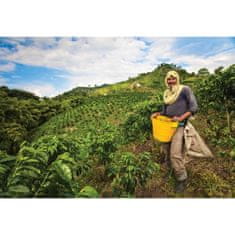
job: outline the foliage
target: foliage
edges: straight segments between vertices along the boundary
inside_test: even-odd
[[[231,65],[230,67],[222,71],[221,70],[215,74],[213,74],[206,78],[201,80],[197,85],[197,95],[199,99],[202,108],[204,112],[208,112],[212,109],[223,114],[223,115],[227,120],[227,126],[231,134],[232,128],[231,117],[235,108],[235,65]]]
[[[76,140],[70,138],[66,139],[48,136],[40,139],[31,146],[27,146],[27,143],[22,144],[22,147],[16,159],[15,165],[7,178],[5,176],[4,181],[5,187],[2,187],[2,191],[7,195],[13,197],[75,197],[81,189],[77,180],[79,176],[84,175],[89,171],[90,167],[89,156],[84,155],[79,144]],[[4,177],[6,173],[6,169],[2,173]],[[11,160],[9,156],[7,160]]]
[[[230,155],[234,161],[235,159],[235,147],[231,150]]]
[[[106,164],[110,162],[110,155],[111,153],[116,151],[118,146],[117,130],[111,126],[109,125],[107,125],[103,128],[102,133],[98,133],[98,135],[93,136],[93,137],[90,143],[91,152],[99,157],[99,160],[101,164]]]
[[[30,139],[31,131],[50,118],[60,112],[60,104],[58,101],[46,100],[39,100],[39,98],[28,92],[19,90],[11,90],[6,87],[0,87],[0,149],[6,151],[10,154],[15,154],[19,151],[20,145],[24,140]]]
[[[69,132],[73,135],[80,136],[85,136],[88,132],[92,132],[101,130],[105,129],[110,119],[115,123],[115,119],[120,121],[125,118],[125,116],[135,108],[135,104],[141,101],[148,99],[151,94],[150,93],[134,92],[129,93],[125,92],[121,92],[118,94],[112,94],[105,96],[98,96],[87,98],[85,103],[75,108],[68,109],[67,111],[60,114],[50,119],[50,121],[40,126],[36,132],[35,139],[41,136],[51,134],[63,134]]]
[[[200,70],[199,68],[198,75],[198,76],[202,77],[206,77],[210,75],[209,70],[206,68],[201,68]]]
[[[222,197],[226,194],[232,195],[230,194],[232,193],[231,186],[219,176],[215,173],[209,170],[209,169],[205,169],[202,171],[200,171],[195,174],[193,179],[191,183],[190,184],[190,189],[192,186],[202,193],[204,197]]]
[[[6,191],[6,182],[9,175],[15,163],[16,159],[16,157],[15,156],[11,156],[6,153],[7,152],[0,151],[0,191],[2,192]]]
[[[155,173],[160,169],[159,165],[153,161],[151,156],[147,151],[137,156],[132,153],[128,152],[123,153],[117,153],[112,155],[112,161],[108,170],[109,174],[108,173],[109,177],[113,178],[111,186],[112,184],[114,195],[119,196],[126,193],[130,195],[134,193],[137,185],[144,186],[148,179]]]
[[[151,124],[150,117],[152,113],[157,111],[161,111],[162,104],[160,102],[160,97],[158,97],[158,99],[151,101],[146,101],[139,104],[135,106],[134,112],[130,115],[128,117],[124,123],[123,122],[122,128],[124,133],[124,137],[127,142],[139,139],[143,139],[144,138],[151,133]]]
[[[99,195],[97,191],[93,187],[89,186],[84,186],[86,187],[82,188],[78,194],[78,197],[92,198],[96,198],[100,196]]]

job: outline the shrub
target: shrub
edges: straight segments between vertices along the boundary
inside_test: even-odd
[[[108,170],[108,176],[113,179],[111,184],[115,196],[129,195],[133,195],[137,186],[144,186],[149,178],[160,169],[158,164],[152,161],[151,156],[147,151],[137,156],[129,152],[124,153],[119,153],[113,154],[111,163]]]

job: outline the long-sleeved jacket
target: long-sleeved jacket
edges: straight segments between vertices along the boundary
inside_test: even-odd
[[[196,113],[198,109],[198,105],[195,97],[190,87],[186,86],[182,89],[182,90],[177,99],[173,104],[167,105],[165,103],[161,112],[160,111],[161,115],[169,116],[167,117],[180,116],[184,114],[184,113],[189,111],[190,112],[193,114],[195,114]]]

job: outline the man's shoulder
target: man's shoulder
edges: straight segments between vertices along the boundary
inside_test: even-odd
[[[185,85],[183,85],[183,87],[182,91],[185,92],[192,92],[191,88],[189,86]]]
[[[190,90],[192,89],[187,85],[183,85],[183,89]]]

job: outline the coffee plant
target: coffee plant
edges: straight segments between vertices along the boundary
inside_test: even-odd
[[[113,178],[112,182],[112,186],[113,190],[115,196],[129,195],[133,195],[137,186],[144,186],[149,178],[151,178],[160,169],[159,165],[152,160],[152,156],[147,152],[142,153],[137,156],[129,152],[123,153],[117,153],[112,156],[112,161],[108,170],[109,174],[108,173],[109,177]]]

